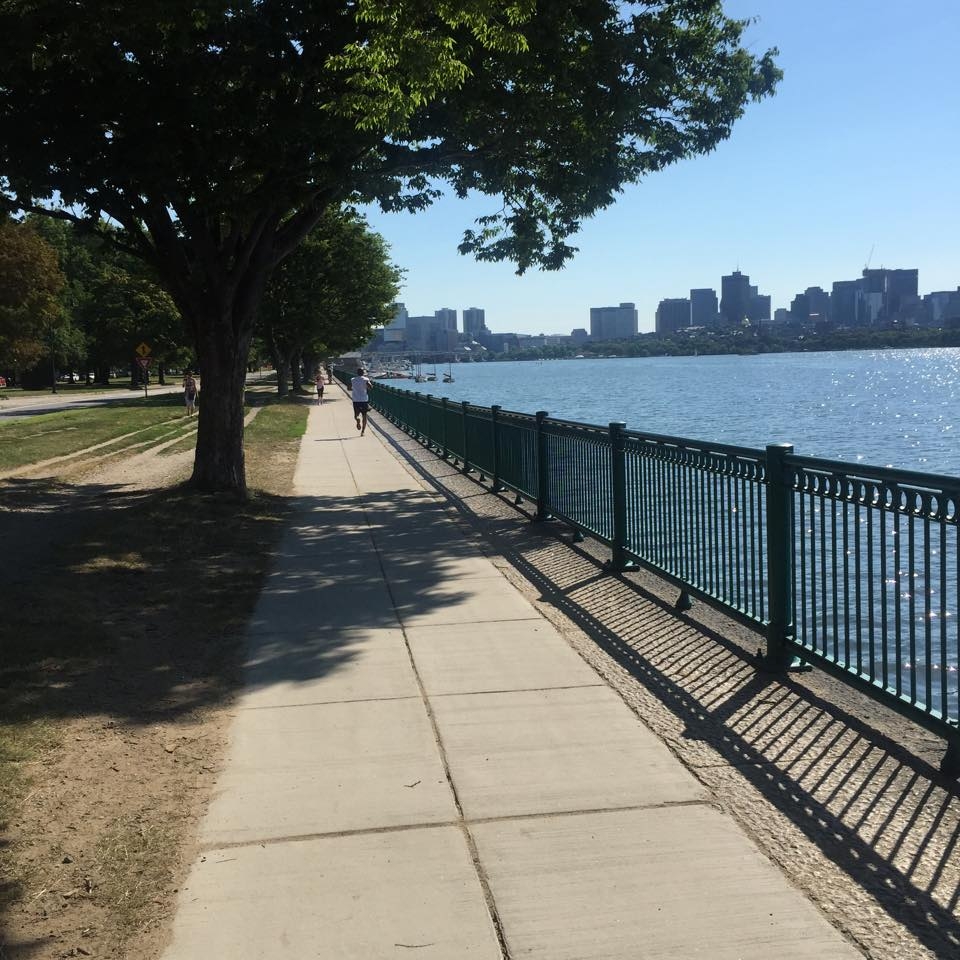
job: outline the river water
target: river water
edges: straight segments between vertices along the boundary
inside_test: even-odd
[[[758,448],[772,442],[793,442],[797,454],[960,476],[960,348],[918,350],[887,350],[733,356],[591,359],[453,364],[454,384],[439,381],[447,366],[437,366],[438,382],[389,381],[390,385],[483,405],[499,404],[506,410],[528,413],[546,409],[553,417],[601,425],[620,419],[636,430]]]

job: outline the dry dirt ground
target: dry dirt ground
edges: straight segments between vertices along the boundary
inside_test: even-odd
[[[674,610],[678,590],[644,571],[614,576],[603,569],[609,552],[595,541],[575,542],[570,530],[555,522],[533,524],[531,504],[514,505],[512,493],[492,494],[489,489],[379,417],[375,421],[413,472],[450,499],[451,512],[499,567],[560,630],[740,824],[759,846],[855,945],[871,960],[960,959],[960,789],[937,772],[943,741],[818,671],[775,677],[758,672],[753,659],[763,638],[698,602],[685,614]]]
[[[239,639],[285,513],[282,498],[292,478],[297,443],[275,444],[255,461],[256,486],[269,492],[242,504],[206,500],[177,486],[189,475],[193,451],[151,449],[108,460],[79,457],[0,479],[0,602],[0,773],[17,772],[21,789],[14,816],[0,827],[0,959],[43,960],[66,957],[156,958],[162,948],[178,885],[192,857],[193,837],[225,748],[224,734],[238,671]],[[4,756],[3,730],[10,738]]]

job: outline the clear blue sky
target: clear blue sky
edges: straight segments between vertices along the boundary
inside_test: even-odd
[[[488,327],[495,331],[567,333],[574,327],[589,327],[589,307],[632,301],[638,306],[641,330],[653,330],[656,305],[662,298],[687,296],[691,286],[720,288],[720,276],[738,267],[781,307],[803,288],[858,277],[873,247],[871,267],[918,268],[921,293],[960,286],[960,0],[727,0],[727,15],[760,18],[747,30],[746,43],[758,52],[777,45],[785,76],[775,97],[749,107],[729,138],[710,155],[685,161],[628,189],[613,206],[592,219],[572,242],[581,250],[564,271],[516,276],[509,264],[479,264],[455,251],[464,227],[498,206],[493,198],[446,199],[419,215],[371,213],[370,222],[391,244],[394,261],[408,271],[401,298],[412,314],[429,314],[441,307],[484,307]]]

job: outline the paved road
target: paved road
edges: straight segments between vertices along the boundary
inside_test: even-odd
[[[142,387],[136,390],[124,389],[114,389],[97,392],[68,390],[57,394],[31,394],[23,396],[12,394],[4,398],[0,398],[0,420],[23,418],[68,409],[74,407],[96,407],[145,399]],[[182,392],[182,387],[177,378],[176,382],[163,386],[151,384],[148,391],[148,397]],[[272,381],[264,381],[257,375],[251,375],[246,382],[249,388],[264,387],[273,387]]]
[[[344,960],[378,960],[395,957],[560,960],[709,957],[713,960],[853,960],[861,956],[783,876],[681,763],[460,530],[442,499],[412,476],[372,430],[359,437],[345,396],[332,389],[332,402],[312,408],[295,479],[300,508],[288,531],[249,627],[245,689],[237,705],[228,757],[200,832],[200,853],[180,896],[167,960],[265,960],[283,956]]]
[[[56,394],[16,396],[12,395],[0,400],[0,418],[7,419],[23,418],[78,407],[95,407],[134,401],[145,398],[142,388],[137,390],[114,389],[101,392],[80,392],[68,391]],[[183,389],[177,383],[165,386],[150,385],[148,393],[148,397],[179,392]]]

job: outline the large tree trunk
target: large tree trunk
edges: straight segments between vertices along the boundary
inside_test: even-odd
[[[286,397],[289,392],[289,375],[291,367],[291,358],[289,353],[283,351],[274,343],[271,350],[273,364],[277,374],[277,393],[279,397]]]
[[[300,350],[295,350],[292,355],[291,360],[291,367],[292,387],[295,392],[299,392],[302,388],[303,383],[302,354]]]
[[[198,345],[200,369],[200,394],[197,441],[192,485],[206,492],[231,491],[241,495],[246,493],[243,435],[245,381],[249,334],[238,338],[224,334],[226,323],[218,330],[211,324],[205,331]]]

